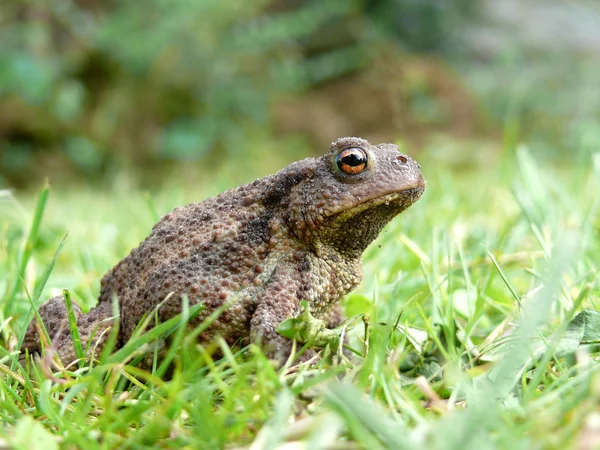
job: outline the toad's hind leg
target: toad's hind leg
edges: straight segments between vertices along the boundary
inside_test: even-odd
[[[58,296],[51,299],[39,307],[38,311],[51,340],[53,349],[65,366],[69,365],[77,359],[76,351],[68,321],[68,312],[64,297]],[[77,326],[83,351],[87,352],[86,356],[98,355],[105,344],[114,321],[112,317],[112,304],[108,302],[101,302],[86,314],[82,314],[80,307],[73,302],[73,311],[77,321]],[[35,318],[29,325],[21,348],[23,352],[27,349],[31,353],[41,353],[42,346]]]

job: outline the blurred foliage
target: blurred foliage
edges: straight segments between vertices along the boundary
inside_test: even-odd
[[[366,11],[387,36],[391,36],[402,46],[407,50],[413,52],[428,52],[452,54],[460,48],[457,31],[475,19],[480,17],[478,3],[471,0],[434,1],[412,0],[373,0],[366,2]]]
[[[143,2],[84,0],[55,0],[51,2],[12,0],[0,4],[0,183],[24,184],[42,174],[80,173],[90,179],[124,166],[147,169],[170,161],[217,160],[225,156],[245,155],[258,139],[273,135],[273,103],[285,96],[299,96],[311,88],[360,70],[380,54],[375,50],[383,41],[400,42],[407,49],[442,52],[448,47],[447,30],[466,9],[467,0],[441,2],[409,0],[274,0],[188,0],[184,1],[148,0]]]
[[[576,149],[593,149],[600,145],[600,104],[595,84],[600,63],[586,54],[566,51],[550,42],[540,51],[510,39],[514,30],[504,29],[500,40],[494,37],[489,3],[466,0],[220,0],[148,0],[141,2],[118,0],[5,0],[0,5],[0,185],[25,186],[46,176],[71,181],[75,174],[85,181],[109,180],[124,169],[142,183],[179,167],[216,168],[225,161],[237,160],[241,169],[250,161],[271,161],[275,155],[286,161],[304,156],[308,147],[318,153],[332,140],[344,134],[357,134],[375,141],[403,139],[417,148],[429,143],[457,142],[456,149],[468,141],[512,139],[509,145],[525,140],[536,150],[570,154]],[[472,149],[461,155],[452,156],[466,162],[474,157]],[[490,48],[485,46],[490,37],[498,42]]]

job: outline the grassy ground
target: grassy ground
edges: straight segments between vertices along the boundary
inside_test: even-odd
[[[178,204],[203,198],[228,186],[224,180],[199,193],[185,188],[166,188],[152,198],[123,184],[104,194],[83,188],[37,195],[0,193],[0,278],[2,345],[0,349],[0,431],[6,443],[17,448],[283,448],[455,449],[480,448],[593,448],[600,445],[600,378],[595,360],[600,333],[597,274],[599,249],[597,192],[600,186],[600,159],[580,157],[573,165],[546,167],[524,150],[491,153],[470,169],[453,168],[451,158],[431,153],[419,157],[429,184],[424,198],[394,221],[365,255],[365,281],[345,302],[350,342],[358,355],[352,360],[309,366],[275,368],[254,346],[235,353],[218,342],[226,357],[217,361],[180,326],[186,315],[112,355],[104,354],[94,365],[58,370],[46,360],[21,365],[15,346],[34,305],[67,287],[84,306],[94,304],[101,275],[147,235],[157,217]],[[173,331],[175,369],[171,380],[161,380],[162,365],[151,374],[127,365],[146,341],[167,329]]]

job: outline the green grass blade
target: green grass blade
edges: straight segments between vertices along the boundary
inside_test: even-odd
[[[4,300],[6,307],[5,315],[10,315],[11,309],[11,302],[15,297],[25,279],[25,275],[27,266],[37,242],[41,225],[48,201],[50,190],[50,185],[46,182],[38,196],[32,220],[27,237],[24,242],[23,247],[18,259],[18,264],[17,273],[12,286],[9,290]]]
[[[64,289],[63,294],[64,300],[66,304],[68,317],[68,322],[75,350],[75,354],[79,360],[79,367],[83,367],[85,358],[85,353],[82,346],[81,341],[80,335],[77,323],[77,319],[74,312],[73,307],[73,303],[69,289]]]

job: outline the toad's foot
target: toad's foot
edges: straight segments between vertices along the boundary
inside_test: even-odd
[[[52,342],[52,347],[65,367],[71,364],[78,359],[77,353],[69,325],[67,305],[63,296],[55,296],[39,307],[38,312]],[[86,314],[83,314],[80,307],[74,303],[72,308],[76,321],[82,349],[85,356],[89,358],[99,354],[106,343],[114,322],[112,304],[108,302],[102,302]],[[30,354],[41,354],[43,337],[39,336],[37,320],[35,318],[29,325],[21,349],[23,351],[28,350]]]

